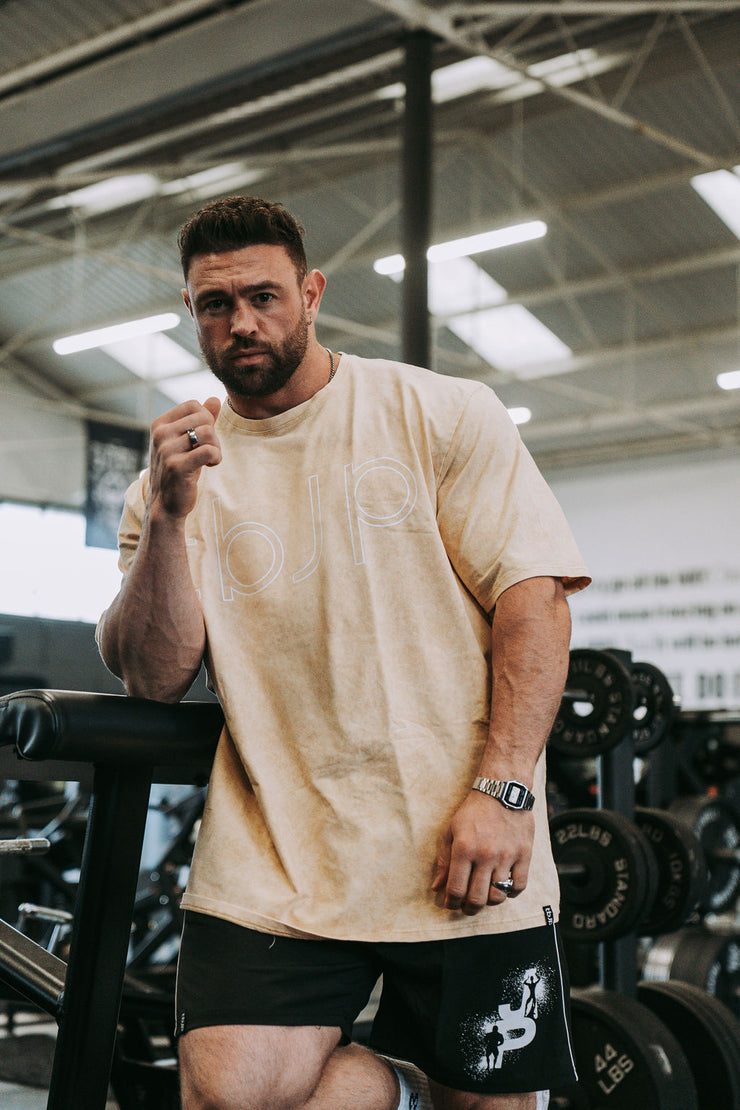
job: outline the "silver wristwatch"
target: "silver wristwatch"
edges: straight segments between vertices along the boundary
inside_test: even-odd
[[[535,800],[534,796],[523,783],[516,780],[497,780],[479,776],[473,781],[473,789],[483,792],[496,799],[508,809],[517,810],[532,810]]]

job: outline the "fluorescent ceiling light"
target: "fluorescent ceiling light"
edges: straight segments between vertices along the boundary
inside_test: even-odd
[[[429,262],[428,267],[428,307],[433,316],[446,320],[458,314],[504,303],[507,299],[506,290],[469,258],[458,258],[445,262]],[[398,284],[402,279],[404,266],[377,272],[384,273]],[[402,256],[392,256],[399,259],[403,262]]]
[[[716,379],[718,386],[725,390],[729,390],[740,389],[740,370],[736,370],[719,374]]]
[[[102,349],[110,356],[138,376],[150,380],[181,374],[200,368],[201,364],[199,359],[166,335],[159,333],[139,335],[102,345]]]
[[[543,364],[559,362],[573,354],[571,349],[525,307],[518,304],[509,304],[459,316],[446,320],[446,326],[491,365],[501,370],[514,373],[521,378],[541,376]],[[536,369],[536,374],[528,374],[527,369]]]
[[[540,238],[546,234],[547,226],[542,220],[534,220],[435,245],[429,248],[428,255],[429,260],[434,262],[463,257]]]
[[[474,56],[435,70],[432,75],[432,84],[433,98],[436,103],[443,103],[485,89],[498,89],[519,81],[519,74],[495,59],[484,55]]]
[[[224,192],[245,187],[255,183],[265,176],[266,171],[246,168],[243,162],[233,162],[193,173],[181,178],[162,184],[159,191],[163,195],[179,195],[187,192],[193,199],[208,199],[218,192]]]
[[[192,399],[203,401],[211,396],[225,397],[225,392],[215,377],[208,371],[204,370],[200,359],[162,332],[178,326],[182,322],[178,313],[167,313],[56,340],[53,346],[59,355],[100,347],[105,353],[144,381],[157,382],[157,388],[176,403]]]
[[[158,390],[177,404],[190,400],[205,401],[208,397],[217,396],[223,400],[226,395],[221,384],[210,371],[204,370],[200,359],[162,332],[135,337],[103,346],[105,352],[144,381],[155,382]]]
[[[266,171],[247,167],[244,162],[238,161],[215,166],[169,181],[164,181],[152,173],[117,175],[52,198],[46,205],[49,209],[76,209],[86,216],[98,215],[160,195],[169,196],[187,193],[195,200],[208,199],[216,194],[247,187],[264,177]]]
[[[735,167],[733,171],[724,169],[697,175],[691,179],[692,186],[738,238],[740,238],[740,167]]]
[[[428,267],[428,302],[430,312],[436,317],[446,319],[476,309],[503,304],[507,299],[507,291],[470,258],[459,258],[446,262],[430,263]]]
[[[603,74],[627,62],[631,58],[627,53],[599,55],[594,49],[586,49],[569,53],[529,65],[527,75],[517,74],[517,81],[502,89],[495,96],[497,103],[506,103],[536,95],[544,91],[545,87],[538,78],[542,78],[549,86],[562,87]]]
[[[572,350],[526,308],[518,304],[506,304],[507,291],[470,258],[462,257],[444,261],[430,262],[428,266],[428,301],[430,313],[437,318],[454,334],[492,366],[524,379],[558,372],[558,364],[572,355]],[[400,282],[403,270],[397,266],[383,271],[396,282]]]
[[[373,264],[374,271],[383,276],[389,276],[400,281],[400,276],[403,272],[405,268],[405,260],[402,254],[393,254],[376,260]]]
[[[435,70],[431,76],[432,96],[434,103],[440,104],[485,90],[492,92],[496,101],[509,102],[538,94],[545,89],[540,78],[555,86],[560,87],[597,76],[629,61],[627,54],[602,54],[590,48],[557,56],[529,66],[529,74],[525,75],[502,62],[485,55],[474,56]],[[378,90],[376,96],[381,99],[402,99],[405,94],[404,83],[398,82]]]
[[[511,418],[515,424],[520,425],[527,423],[531,420],[532,414],[529,408],[523,406],[521,407],[514,407],[507,410]]]
[[[464,257],[483,252],[540,238],[547,234],[547,224],[540,220],[534,220],[491,230],[478,234],[430,246],[427,252],[427,257],[430,262],[435,262]],[[393,254],[376,260],[373,265],[374,270],[381,275],[392,276],[402,273],[405,267],[405,260],[402,254]]]
[[[114,210],[125,205],[139,202],[157,194],[160,186],[159,180],[155,175],[148,173],[115,176],[53,198],[48,203],[48,207],[52,209],[75,208],[87,215],[95,215]]]
[[[57,354],[64,355],[107,345],[122,340],[172,329],[180,324],[180,316],[175,313],[166,313],[73,335],[55,340],[52,347]]]

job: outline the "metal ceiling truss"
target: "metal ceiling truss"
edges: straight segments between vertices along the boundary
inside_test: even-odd
[[[740,119],[716,75],[691,21],[740,9],[740,0],[617,0],[430,4],[416,0],[369,0],[372,6],[395,17],[403,26],[430,32],[450,58],[484,54],[539,85],[546,94],[654,143],[680,159],[678,169],[555,199],[525,182],[532,206],[522,205],[521,218],[555,220],[598,263],[601,273],[587,278],[567,278],[555,258],[548,256],[552,285],[512,292],[511,302],[534,308],[557,302],[567,303],[588,347],[558,366],[558,376],[527,380],[525,388],[575,399],[588,410],[583,414],[535,422],[526,436],[546,464],[562,465],[604,457],[610,446],[594,442],[599,435],[620,433],[622,443],[635,428],[634,448],[647,451],[682,441],[711,445],[735,443],[740,439],[740,395],[699,395],[689,400],[647,404],[636,409],[629,396],[629,371],[650,355],[698,348],[703,344],[740,342],[740,323],[733,322],[635,340],[631,315],[624,343],[600,346],[579,298],[609,292],[631,298],[628,311],[634,314],[641,287],[660,280],[740,266],[740,247],[698,251],[640,266],[618,267],[578,225],[577,214],[634,199],[686,182],[696,171],[723,168],[740,160]],[[152,197],[140,206],[86,223],[90,241],[74,240],[66,214],[50,216],[45,199],[123,172],[154,172],[167,181],[218,164],[239,141],[245,147],[244,126],[249,123],[249,165],[269,172],[277,183],[293,174],[332,173],[332,187],[340,188],[343,176],[380,158],[398,159],[401,135],[389,131],[398,109],[390,103],[369,117],[366,135],[352,117],[371,102],[373,91],[401,69],[403,49],[395,45],[344,64],[327,64],[307,81],[290,81],[254,97],[234,91],[233,102],[211,110],[205,102],[186,120],[166,121],[120,143],[113,130],[97,151],[84,153],[49,174],[0,177],[0,248],[5,276],[49,262],[49,254],[102,259],[137,276],[180,284],[179,271],[128,256],[110,236],[136,236],[148,216],[160,214],[172,226],[189,197]],[[625,110],[624,106],[669,26],[677,29],[737,141],[736,155],[712,153]],[[547,35],[559,35],[566,52],[578,52],[578,39],[569,20],[593,20],[593,26],[639,17],[645,21],[628,66],[607,101],[597,80],[578,87],[558,85],[535,73],[523,58],[542,20],[549,20]],[[19,94],[23,88],[137,43],[144,35],[166,35],[185,22],[218,16],[222,0],[184,0],[0,78],[0,97]],[[130,378],[70,394],[41,372],[17,361],[21,353],[45,338],[35,326],[7,338],[0,348],[3,376],[25,381],[64,414],[136,426],[139,422],[97,407],[102,400],[125,387],[145,395],[157,386]],[[382,252],[383,231],[398,214],[397,200],[371,213],[338,250],[317,264],[329,274]],[[340,336],[376,339],[387,345],[398,341],[398,321],[363,322],[322,313],[323,326]],[[620,365],[625,368],[625,389],[620,397],[568,380],[580,371]],[[445,349],[440,320],[435,323],[435,358],[461,370],[481,374],[481,358]],[[436,137],[438,152],[481,141],[475,130],[445,126],[444,119]],[[329,121],[333,140],[310,146],[311,135]],[[518,381],[516,375],[491,372],[487,378],[494,386]],[[286,139],[300,129],[306,133],[305,146]],[[660,432],[653,448],[645,431],[651,425]],[[488,145],[489,156],[505,167],[503,156]],[[558,445],[583,437],[583,449]],[[337,117],[347,113],[346,139]],[[505,169],[516,185],[516,166]],[[467,220],[460,235],[475,231]],[[178,148],[183,157],[165,157]]]
[[[505,20],[523,18],[539,18],[546,15],[561,15],[576,16],[593,15],[613,17],[621,17],[645,14],[685,12],[694,13],[716,13],[740,6],[740,0],[513,0],[489,0],[489,3],[449,3],[444,6],[445,15],[454,20],[471,20],[488,19]]]
[[[712,167],[716,160],[714,156],[616,107],[570,86],[558,85],[537,73],[510,53],[491,46],[475,27],[462,27],[448,8],[432,8],[418,0],[370,0],[376,6],[401,18],[409,27],[424,29],[470,55],[483,55],[499,61],[528,79],[536,82],[551,95],[588,110],[609,121],[693,161],[696,165],[707,169]],[[680,0],[674,4],[665,1],[640,5],[648,13],[674,12],[678,10],[702,10]],[[740,0],[730,0],[724,5],[718,0],[707,5],[707,10],[717,11],[740,7]],[[535,5],[519,4],[520,13],[532,16]],[[561,5],[550,5],[551,10],[563,14]],[[487,7],[498,14],[502,6],[496,3],[495,8]],[[590,4],[592,11],[599,9],[600,4]],[[628,0],[623,0],[622,7],[630,7]]]

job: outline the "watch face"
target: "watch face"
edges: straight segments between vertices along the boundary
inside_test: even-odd
[[[495,780],[480,776],[475,779],[473,787],[495,798],[505,807],[515,810],[532,810],[535,801],[534,797],[526,786],[517,780]]]
[[[522,784],[515,781],[509,781],[506,786],[503,796],[504,802],[513,808],[521,808],[526,800],[527,788]]]

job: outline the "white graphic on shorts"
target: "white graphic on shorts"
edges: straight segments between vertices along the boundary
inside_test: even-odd
[[[501,1001],[494,1011],[484,1016],[478,1015],[471,1018],[462,1032],[462,1038],[469,1071],[477,1078],[482,1079],[502,1068],[521,1050],[532,1044],[537,1034],[538,1020],[542,1011],[548,1009],[548,1002],[552,996],[551,973],[546,967],[538,966],[516,971],[502,987],[507,1001]]]

